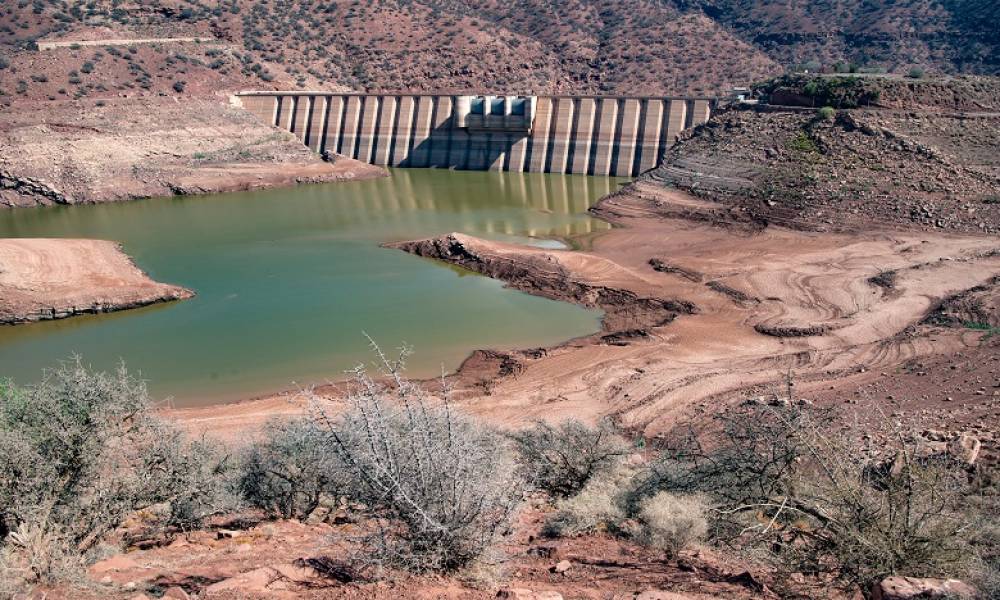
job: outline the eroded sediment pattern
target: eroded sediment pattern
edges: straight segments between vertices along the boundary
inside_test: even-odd
[[[631,327],[611,322],[596,336],[543,351],[509,353],[494,364],[475,354],[467,366],[483,374],[466,373],[462,383],[488,382],[487,387],[467,387],[469,409],[498,421],[517,424],[535,417],[615,417],[621,424],[654,435],[668,429],[684,412],[727,402],[735,396],[781,388],[790,373],[799,391],[819,390],[859,372],[890,370],[909,359],[950,352],[976,342],[972,333],[923,329],[920,325],[943,298],[996,280],[1000,273],[1000,245],[995,239],[895,232],[842,235],[807,234],[780,228],[733,224],[723,227],[710,225],[725,211],[720,206],[640,181],[603,200],[594,211],[619,227],[596,239],[588,251],[560,251],[505,244],[454,234],[429,240],[395,243],[392,247],[457,264],[506,281],[524,291],[606,309],[610,316],[649,314],[640,301],[669,299],[675,319],[633,319]],[[886,272],[895,273],[891,285],[878,285],[871,280]],[[587,290],[616,290],[602,301]]]

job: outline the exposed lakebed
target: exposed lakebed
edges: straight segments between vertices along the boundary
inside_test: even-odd
[[[432,236],[455,231],[492,239],[544,244],[549,239],[607,229],[607,224],[587,216],[586,209],[602,196],[615,190],[621,180],[580,176],[397,169],[384,179],[202,197],[164,198],[120,204],[23,209],[0,212],[0,237],[83,237],[116,240],[153,279],[190,288],[198,294],[190,300],[119,313],[0,328],[0,375],[24,384],[38,379],[43,368],[77,353],[96,368],[113,368],[120,359],[149,382],[157,398],[173,397],[178,406],[226,401],[342,376],[343,371],[370,358],[364,331],[388,349],[405,342],[415,347],[409,373],[424,376],[455,368],[472,349],[526,347],[552,344],[597,330],[601,313],[507,289],[500,282],[380,246],[383,242]]]

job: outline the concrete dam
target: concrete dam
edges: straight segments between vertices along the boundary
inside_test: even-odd
[[[340,154],[373,164],[385,166],[632,176],[656,166],[681,131],[708,121],[715,99],[706,97],[605,97],[449,95],[376,95],[304,92],[242,92],[235,95],[236,101],[263,121],[292,132],[313,151]]]

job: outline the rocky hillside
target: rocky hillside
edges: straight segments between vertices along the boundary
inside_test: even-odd
[[[300,0],[139,0],[126,4],[110,1],[20,0],[0,7],[0,88],[9,96],[43,99],[49,96],[114,93],[196,93],[206,88],[223,90],[235,87],[347,87],[372,90],[433,89],[437,90],[508,89],[526,92],[714,93],[781,72],[791,65],[862,67],[900,72],[917,66],[930,72],[1000,73],[1000,12],[992,0],[863,0],[788,2],[768,0],[747,3],[734,0],[572,0],[556,3],[539,0],[498,1],[444,0],[314,1]],[[164,37],[200,36],[214,41],[197,48],[163,45],[157,50],[139,48],[117,61],[114,56],[98,59],[70,48],[42,51],[53,70],[24,55],[37,41]]]
[[[955,79],[918,84],[877,80],[848,83],[854,91],[833,94],[831,80],[814,80],[817,106],[839,102],[850,108],[819,110],[813,108],[768,106],[735,108],[717,113],[707,125],[685,135],[682,140],[668,151],[665,164],[646,175],[647,179],[663,182],[727,204],[737,219],[789,225],[798,228],[830,230],[877,227],[935,229],[996,234],[1000,223],[1000,126],[995,99],[990,93],[976,94],[972,90],[996,87],[993,80]],[[804,88],[776,87],[782,98],[811,101]]]
[[[892,71],[902,71],[914,65],[941,72],[997,73],[1000,68],[1000,6],[993,0],[811,0],[801,2],[788,2],[784,0],[758,0],[751,2],[736,0],[677,0],[677,4],[697,8],[781,64],[799,64],[815,61],[828,65],[841,61],[860,65],[880,66]]]

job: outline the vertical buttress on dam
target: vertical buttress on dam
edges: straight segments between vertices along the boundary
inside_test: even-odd
[[[383,166],[633,176],[658,165],[665,152],[683,130],[706,122],[714,105],[713,98],[651,97],[492,96],[334,94],[302,92],[243,92],[236,95],[239,104],[265,122],[292,132],[313,151],[340,154],[369,163]]]

